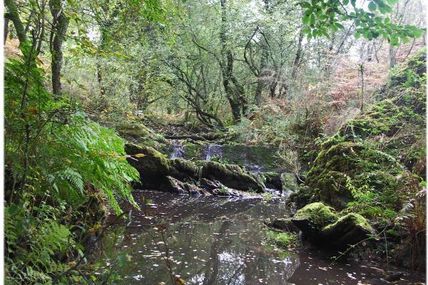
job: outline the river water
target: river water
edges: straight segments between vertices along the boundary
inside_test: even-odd
[[[230,199],[214,197],[197,197],[179,196],[167,193],[151,191],[137,191],[134,196],[141,207],[141,211],[133,210],[127,223],[120,223],[110,228],[99,244],[96,253],[97,274],[110,274],[110,280],[106,284],[208,284],[297,284],[305,285],[314,284],[391,284],[379,278],[378,270],[368,265],[349,261],[333,264],[316,250],[307,248],[291,249],[281,249],[274,246],[266,236],[267,228],[264,224],[266,220],[290,215],[283,199],[272,199],[268,201],[253,197]],[[412,275],[393,284],[413,284]]]

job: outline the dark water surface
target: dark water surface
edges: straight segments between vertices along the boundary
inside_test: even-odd
[[[137,202],[141,205],[142,211],[134,211],[127,225],[121,224],[109,229],[102,241],[96,257],[101,268],[121,278],[113,284],[173,284],[179,280],[183,281],[187,284],[303,284],[391,284],[379,279],[379,273],[366,264],[348,263],[331,265],[329,260],[321,258],[318,252],[306,249],[285,250],[277,248],[267,239],[264,221],[270,218],[283,217],[290,214],[282,199],[273,199],[268,202],[259,198],[249,197],[236,200],[214,197],[195,198],[151,191],[141,191],[136,194]],[[408,278],[392,284],[414,284]]]

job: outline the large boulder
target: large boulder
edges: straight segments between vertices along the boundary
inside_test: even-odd
[[[349,245],[355,244],[367,238],[375,235],[375,231],[363,216],[355,213],[350,213],[338,219],[335,223],[327,225],[322,229],[321,234],[325,242],[328,243],[328,247],[337,248],[343,248]]]
[[[125,150],[128,155],[127,161],[140,172],[140,179],[143,187],[150,189],[159,189],[164,186],[167,182],[166,177],[171,173],[172,169],[170,161],[167,157],[154,149],[150,147],[139,146],[132,144],[125,145]]]
[[[319,202],[307,204],[304,208],[297,211],[295,215],[291,219],[294,225],[300,229],[305,237],[312,242],[322,247],[328,248],[341,249],[359,242],[365,239],[375,235],[375,231],[363,216],[355,213],[350,213],[340,217],[332,210],[334,209]]]
[[[316,202],[307,205],[301,209],[297,211],[291,220],[303,233],[303,234],[310,239],[318,239],[321,231],[324,227],[337,221],[338,218],[334,211],[331,207],[327,206],[320,202]]]
[[[201,170],[201,177],[210,180],[214,180],[218,181],[224,185],[231,188],[239,190],[247,191],[251,191],[255,192],[260,193],[264,192],[264,185],[258,181],[254,176],[246,172],[237,165],[223,164],[216,162],[211,161],[203,162]]]

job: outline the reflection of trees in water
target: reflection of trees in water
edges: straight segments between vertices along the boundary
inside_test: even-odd
[[[220,263],[218,253],[222,252],[222,244],[224,247],[227,243],[231,243],[225,238],[226,230],[232,222],[226,221],[222,223],[219,231],[219,235],[213,236],[213,241],[211,245],[209,258],[205,267],[206,268],[205,275],[204,285],[208,285],[215,284],[215,281],[218,277]]]
[[[111,237],[109,253],[110,260],[122,254],[132,255],[132,261],[128,263],[125,268],[117,268],[122,276],[129,276],[122,284],[140,284],[143,280],[145,284],[157,284],[161,282],[172,283],[171,276],[179,275],[189,284],[202,284],[206,285],[223,284],[237,285],[246,284],[261,284],[258,278],[263,278],[269,284],[286,284],[286,277],[290,268],[284,264],[276,264],[272,261],[277,254],[262,245],[265,229],[261,221],[271,216],[271,207],[282,210],[282,205],[269,205],[253,200],[241,200],[237,201],[212,199],[197,199],[190,201],[175,197],[167,201],[168,195],[161,195],[161,201],[154,199],[157,206],[143,212],[133,213],[132,223],[119,227],[119,240]],[[131,278],[136,275],[145,277],[139,281]],[[163,226],[163,239],[158,229]],[[164,242],[166,246],[158,246],[158,242]]]
[[[188,284],[202,284],[206,285],[221,284],[261,284],[260,279],[269,284],[286,284],[286,280],[291,276],[298,264],[297,257],[291,256],[286,263],[278,260],[278,264],[271,262],[276,254],[266,249],[260,242],[263,238],[263,227],[251,225],[252,221],[243,222],[238,224],[236,220],[223,220],[212,223],[180,224],[170,228],[168,237],[170,248],[176,252],[180,247],[182,252],[186,253],[185,257],[176,256],[181,261],[173,270],[175,274],[181,274],[186,271],[185,260],[190,274]],[[201,249],[205,249],[210,246],[207,255],[201,253]],[[175,237],[174,232],[178,232],[179,237]],[[242,236],[237,233],[245,232]]]

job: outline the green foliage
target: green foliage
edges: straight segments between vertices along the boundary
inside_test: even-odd
[[[61,263],[61,258],[66,256],[76,249],[76,245],[73,239],[68,226],[63,225],[58,222],[60,211],[50,206],[44,205],[31,209],[25,204],[12,204],[5,207],[6,261],[6,281],[10,284],[24,284],[34,283],[51,284],[53,275],[59,274],[68,268],[66,265]]]
[[[77,278],[67,271],[72,267],[64,262],[73,259],[82,253],[80,243],[92,225],[98,223],[103,214],[102,204],[105,200],[116,213],[121,213],[118,200],[123,199],[135,204],[131,195],[130,181],[138,179],[138,172],[127,163],[124,150],[124,142],[115,132],[87,119],[83,113],[79,112],[74,104],[65,98],[55,98],[44,88],[44,74],[31,59],[17,59],[6,62],[5,99],[5,116],[6,124],[5,159],[7,172],[5,193],[6,279],[9,284],[66,284]]]
[[[98,124],[85,119],[82,114],[76,114],[70,117],[70,123],[57,129],[52,140],[48,142],[47,154],[51,157],[62,157],[61,165],[55,165],[55,162],[51,162],[52,168],[46,173],[51,173],[51,182],[54,189],[59,191],[61,183],[64,187],[60,190],[70,193],[74,189],[81,193],[83,192],[83,183],[90,183],[97,189],[102,191],[115,211],[120,213],[120,209],[117,202],[117,198],[123,198],[132,202],[131,189],[129,185],[130,182],[138,179],[138,172],[126,162],[124,148],[124,143],[122,139],[116,135],[115,131],[102,127]]]
[[[307,175],[306,184],[309,188],[301,193],[301,198],[311,201],[321,200],[337,208],[359,213],[375,221],[380,225],[385,225],[393,223],[405,201],[420,190],[418,185],[424,175],[425,163],[425,139],[424,135],[425,125],[425,64],[425,53],[422,51],[409,60],[405,66],[398,67],[391,75],[390,83],[379,95],[380,101],[369,108],[365,113],[350,121],[334,136],[324,140],[320,145],[320,150],[314,163]]]
[[[328,37],[330,32],[334,32],[340,29],[344,29],[343,23],[347,21],[352,21],[356,26],[356,37],[364,36],[368,40],[380,37],[387,39],[394,46],[407,42],[412,38],[417,38],[423,35],[423,29],[417,27],[412,25],[401,25],[393,23],[390,18],[385,15],[393,11],[391,6],[397,1],[393,0],[370,0],[368,3],[368,10],[361,7],[357,4],[355,0],[342,0],[338,1],[313,1],[309,2],[303,1],[300,4],[304,11],[304,15],[302,19],[305,26],[304,31],[309,37],[326,36]]]

